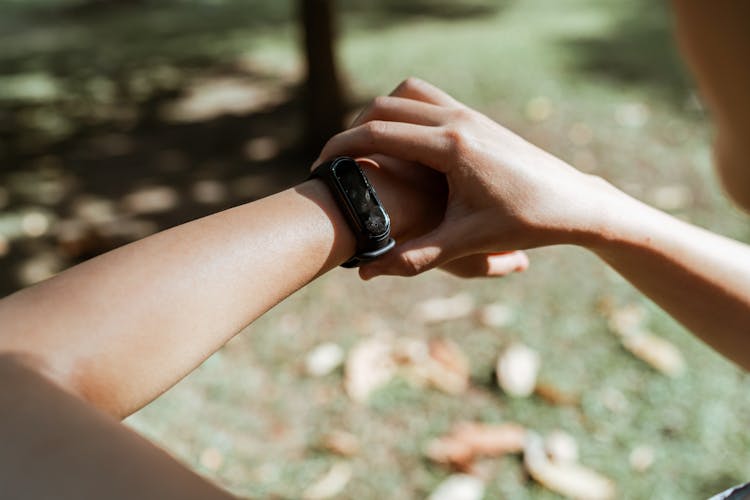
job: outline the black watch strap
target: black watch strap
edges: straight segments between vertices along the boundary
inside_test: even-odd
[[[390,219],[367,177],[354,159],[347,157],[338,157],[317,167],[309,177],[320,179],[327,185],[350,227],[356,236],[357,244],[356,254],[341,266],[349,268],[356,267],[376,259],[395,247],[395,241],[390,235]]]

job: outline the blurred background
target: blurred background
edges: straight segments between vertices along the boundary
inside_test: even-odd
[[[523,0],[0,0],[0,296],[38,282],[76,263],[169,226],[269,194],[303,180],[322,143],[349,120],[374,95],[387,93],[408,75],[424,78],[584,171],[600,175],[627,192],[681,218],[744,241],[750,241],[747,219],[726,202],[711,171],[711,124],[673,46],[669,5],[653,1]],[[126,421],[184,462],[239,495],[269,498],[425,498],[457,470],[477,477],[486,498],[561,498],[530,471],[517,451],[444,464],[429,450],[459,422],[516,423],[545,437],[557,429],[577,445],[579,461],[616,484],[618,498],[702,498],[750,478],[750,387],[747,376],[701,344],[589,253],[572,247],[530,251],[532,266],[526,273],[499,280],[462,281],[434,271],[414,279],[381,278],[365,285],[351,271],[335,270],[295,295],[232,340],[179,385]],[[530,396],[497,387],[498,358],[513,374],[537,387]],[[367,397],[353,391],[351,378],[364,369]],[[374,339],[380,350],[375,363],[361,365]],[[627,339],[634,329],[647,342],[640,349]],[[439,368],[432,376],[419,371],[425,361]],[[525,345],[519,362],[506,350]],[[459,380],[446,383],[440,369]]]

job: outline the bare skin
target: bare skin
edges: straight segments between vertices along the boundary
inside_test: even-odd
[[[324,187],[310,181],[293,190],[166,231],[72,269],[51,280],[0,301],[0,491],[2,498],[184,498],[221,499],[230,497],[118,423],[116,417],[127,415],[161,394],[252,320],[306,283],[345,260],[354,250],[353,238]],[[584,175],[423,82],[411,80],[367,110],[353,130],[333,140],[323,154],[387,151],[405,160],[378,159],[394,168],[369,172],[393,218],[396,237],[404,242],[393,255],[360,271],[367,278],[380,274],[414,274],[439,265],[460,276],[499,276],[527,267],[525,255],[513,249],[561,243],[579,244],[595,252],[705,340],[747,368],[750,364],[750,352],[745,339],[750,321],[750,248],[684,223],[633,200],[600,179]],[[747,5],[724,0],[704,4],[687,0],[674,0],[679,38],[717,120],[717,166],[732,198],[750,210],[749,142],[750,70],[744,62],[750,48]],[[411,162],[423,163],[447,175],[449,196],[444,218],[441,185]]]
[[[0,300],[0,434],[5,445],[0,448],[0,497],[9,498],[227,498],[224,494],[115,421],[144,406],[177,382],[249,323],[299,288],[345,261],[355,252],[354,237],[325,185],[316,179],[264,199],[206,217],[143,239],[70,269],[53,278]],[[362,161],[393,221],[393,236],[400,240],[417,236],[437,224],[444,205],[445,182],[422,167],[405,168],[400,162],[379,157]],[[522,269],[516,261],[507,266],[493,264],[494,255],[476,255],[449,264],[452,271],[464,275],[500,275]],[[122,469],[136,466],[125,478]]]
[[[354,127],[330,139],[320,156],[326,158],[348,151],[357,154],[381,153],[431,167],[447,176],[448,202],[442,223],[430,233],[398,246],[394,251],[360,270],[365,280],[381,274],[412,276],[466,255],[560,244],[577,244],[597,254],[664,309],[710,345],[745,368],[750,368],[750,247],[683,222],[631,198],[600,178],[582,173],[425,82],[409,78],[389,96],[376,98],[360,117]],[[750,184],[734,190],[741,194],[750,189]],[[403,97],[416,95],[419,88],[422,98]]]

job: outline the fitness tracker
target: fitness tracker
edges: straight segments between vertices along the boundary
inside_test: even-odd
[[[395,244],[395,240],[390,237],[390,219],[366,176],[354,159],[347,157],[338,157],[317,167],[309,177],[322,180],[329,188],[348,224],[355,234],[357,241],[357,253],[341,266],[348,268],[356,267],[373,260],[391,250]]]

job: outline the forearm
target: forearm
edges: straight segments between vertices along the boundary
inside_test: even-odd
[[[750,368],[750,247],[686,223],[641,203],[619,192],[611,196],[612,201],[599,212],[599,232],[588,243],[588,247],[686,327],[720,352],[745,368]]]
[[[45,373],[63,387],[115,415],[124,416],[143,406],[171,386],[250,322],[315,277],[340,263],[354,252],[354,239],[325,187],[319,181],[312,181],[268,198],[203,218],[138,241],[71,269],[50,280],[0,301],[0,351],[24,354],[34,358]]]

